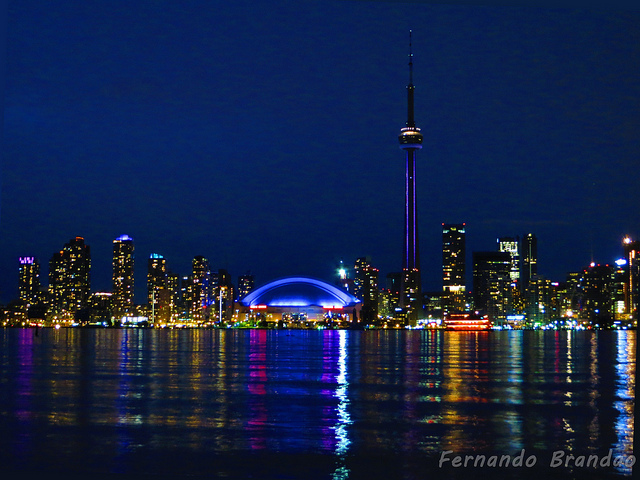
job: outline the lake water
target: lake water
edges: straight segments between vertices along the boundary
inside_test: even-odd
[[[3,471],[16,474],[46,474],[48,478],[173,478],[341,479],[514,478],[623,478],[631,474],[635,369],[635,333],[623,331],[519,331],[503,332],[235,330],[47,329],[0,329],[0,459]],[[479,455],[528,460],[533,466],[481,467]],[[467,468],[451,466],[455,456],[468,457]],[[591,457],[602,465],[581,467],[577,459]],[[612,466],[616,459],[628,465]],[[563,463],[552,469],[551,461]]]

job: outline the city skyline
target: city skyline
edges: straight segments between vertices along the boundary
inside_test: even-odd
[[[112,256],[107,262],[111,265],[112,286],[105,289],[94,288],[91,282],[93,268],[97,261],[90,258],[88,267],[83,275],[87,277],[84,294],[109,292],[118,297],[122,287],[115,287],[130,277],[134,277],[126,288],[126,302],[129,306],[151,304],[152,294],[149,285],[156,285],[149,275],[159,266],[163,274],[172,274],[178,279],[197,279],[201,276],[200,271],[216,275],[221,272],[228,276],[234,287],[242,290],[240,284],[250,277],[253,289],[284,277],[255,278],[251,269],[244,272],[228,271],[200,255],[193,256],[189,268],[183,271],[175,269],[170,259],[159,253],[134,254],[135,239],[125,233],[112,240],[113,250]],[[492,248],[469,251],[465,248],[467,224],[442,224],[440,232],[442,239],[441,250],[442,260],[439,271],[434,273],[439,276],[440,285],[432,290],[422,292],[426,294],[447,293],[454,284],[456,291],[462,286],[462,294],[474,294],[472,272],[476,255],[498,254],[509,251],[503,248],[503,240],[515,242],[520,250],[530,243],[529,239],[537,240],[535,234],[529,234],[522,237],[498,237]],[[93,247],[80,236],[70,239],[47,260],[32,256],[22,256],[16,259],[16,296],[9,300],[29,300],[21,292],[30,290],[32,296],[39,290],[46,291],[52,280],[52,265],[57,265],[64,252],[72,245],[79,243],[88,251]],[[364,280],[359,280],[363,266],[374,271],[379,289],[386,289],[385,278],[389,274],[402,275],[400,270],[379,275],[377,265],[367,256],[343,260],[329,268],[331,274],[327,276],[311,275],[309,277],[338,285],[344,290],[358,292]],[[551,282],[569,282],[572,274],[581,273],[595,266],[608,266],[613,267],[623,260],[630,262],[628,248],[630,243],[637,247],[640,239],[625,236],[619,247],[619,254],[606,262],[585,261],[580,268],[567,272],[560,278],[551,277],[543,271],[533,270],[534,273]],[[38,270],[39,283],[34,287],[32,279],[24,274],[34,268]],[[465,260],[451,260],[452,252],[463,252]],[[520,274],[530,269],[529,263],[525,259],[518,270]],[[521,288],[529,282],[530,275],[525,274],[526,280],[520,277],[517,281]],[[532,255],[534,265],[538,263],[537,243],[533,243],[536,247]],[[127,262],[125,273],[120,265]],[[122,247],[124,243],[126,251],[123,258]],[[453,240],[460,231],[461,237]],[[509,275],[513,281],[513,270]],[[467,269],[470,273],[465,275]]]
[[[251,269],[259,284],[291,274],[330,278],[335,263],[368,255],[382,274],[401,270],[403,162],[395,140],[406,113],[406,55],[408,30],[413,30],[416,88],[416,120],[426,138],[416,166],[423,290],[441,289],[441,223],[467,223],[467,252],[495,249],[496,237],[537,234],[539,272],[556,281],[591,262],[611,263],[620,255],[623,236],[639,237],[638,192],[632,172],[638,160],[637,115],[640,88],[635,69],[639,53],[637,13],[465,6],[332,2],[313,4],[300,12],[286,3],[217,6],[202,10],[197,2],[153,8],[143,3],[118,12],[98,3],[63,2],[55,7],[28,2],[9,6],[1,231],[0,298],[4,303],[17,296],[18,257],[34,256],[43,267],[56,249],[75,236],[83,236],[92,249],[92,290],[111,290],[111,240],[124,233],[136,239],[136,279],[144,278],[144,259],[154,251],[164,255],[174,272],[188,273],[194,255],[205,255],[213,265],[239,275]]]

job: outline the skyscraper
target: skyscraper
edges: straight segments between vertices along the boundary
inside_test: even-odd
[[[233,312],[234,300],[234,287],[233,287],[230,274],[224,269],[220,269],[216,272],[212,272],[211,277],[211,286],[213,294],[213,299],[212,308],[215,304],[216,312],[211,314],[211,318],[217,317],[219,322],[220,321],[230,320]]]
[[[113,286],[111,299],[113,311],[113,316],[117,321],[121,320],[123,316],[127,316],[133,313],[134,301],[133,303],[134,289],[134,246],[133,239],[127,235],[123,235],[113,240],[113,251],[112,274]]]
[[[373,323],[377,321],[378,317],[378,296],[379,294],[378,281],[379,270],[371,265],[369,258],[365,257],[360,257],[355,261],[354,272],[354,296],[363,302],[360,314],[362,322]]]
[[[525,236],[522,240],[521,249],[522,264],[521,265],[521,273],[520,278],[522,282],[522,288],[526,289],[532,277],[538,273],[537,268],[537,239],[535,235],[530,233]]]
[[[403,275],[402,272],[389,272],[386,277],[386,288],[389,293],[389,308],[392,316],[395,317],[397,316],[399,310],[401,310],[400,303],[401,291],[402,279]]]
[[[59,314],[64,312],[73,313],[82,308],[87,306],[90,294],[90,272],[91,264],[90,247],[84,243],[84,237],[76,237],[65,244],[62,250],[54,254],[50,262],[49,277],[49,288],[52,301],[52,310],[54,314]]]
[[[194,300],[193,301],[194,296],[193,279],[194,278],[190,275],[180,277],[180,286],[178,310],[178,316],[186,318],[191,316],[192,307]]]
[[[539,299],[538,291],[537,246],[537,237],[530,233],[523,237],[521,244],[521,271],[520,280],[521,282],[520,289],[523,294],[526,315],[528,321],[536,321],[539,316],[539,307],[538,303]]]
[[[113,325],[112,321],[113,315],[113,294],[110,292],[96,292],[91,294],[88,300],[89,310],[83,314],[85,320],[93,324]]]
[[[511,272],[510,274],[512,282],[517,283],[520,278],[520,265],[519,242],[519,237],[501,237],[498,238],[499,250],[501,252],[506,252],[510,253],[511,257]]]
[[[29,304],[33,304],[38,301],[40,286],[40,266],[37,260],[33,257],[19,257],[19,282],[18,286],[19,290],[19,299]]]
[[[192,277],[193,281],[192,286],[193,290],[192,301],[190,312],[193,319],[200,321],[204,320],[205,316],[208,311],[207,309],[212,302],[211,295],[211,273],[208,259],[202,256],[195,256],[192,262]]]
[[[510,309],[511,297],[510,287],[511,283],[510,272],[511,258],[508,252],[473,252],[473,288],[475,308],[488,315],[491,321],[500,324],[505,321]]]
[[[591,263],[584,273],[584,292],[585,298],[584,313],[593,324],[602,327],[611,327],[614,319],[613,299],[612,294],[614,268],[609,265],[603,265]]]
[[[255,280],[254,276],[249,271],[245,275],[238,276],[238,299],[241,299],[253,291],[254,287]]]
[[[167,272],[166,261],[162,255],[154,253],[149,256],[148,265],[147,282],[150,322],[154,324],[168,322],[171,314],[170,309],[170,294],[167,282]]]
[[[619,259],[612,265],[613,269],[611,286],[612,308],[615,321],[625,321],[625,324],[630,324],[631,317],[626,312],[626,295],[628,274],[627,263],[625,259]]]
[[[625,314],[632,315],[637,319],[637,313],[640,288],[639,289],[640,275],[640,241],[634,241],[629,237],[625,237],[623,244],[625,255],[627,275],[625,283]]]
[[[443,277],[444,309],[448,312],[465,311],[465,292],[466,288],[465,283],[465,258],[466,254],[465,239],[465,230],[466,224],[446,224],[442,223],[442,249]]]
[[[414,96],[412,52],[411,45],[411,31],[410,33],[409,71],[410,76],[407,87],[408,101],[408,110],[406,126],[402,128],[399,137],[400,148],[406,151],[405,200],[405,231],[403,265],[400,305],[409,324],[415,324],[422,305],[421,280],[418,241],[415,171],[416,151],[422,148],[423,137],[415,123],[414,116]]]
[[[179,275],[170,271],[167,271],[167,288],[169,295],[169,308],[171,321],[174,322],[180,318],[183,312],[181,311],[182,303],[181,298],[180,279]]]

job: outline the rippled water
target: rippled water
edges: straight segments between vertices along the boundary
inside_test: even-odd
[[[515,332],[339,331],[44,329],[35,337],[34,330],[0,329],[1,360],[0,385],[0,459],[5,471],[91,478],[95,475],[170,478],[192,477],[337,479],[376,478],[471,478],[480,472],[494,478],[549,476],[584,478],[631,475],[629,467],[579,468],[572,464],[550,469],[552,454],[605,457],[612,448],[612,458],[628,459],[632,452],[635,332]],[[524,450],[524,459],[536,455],[534,468],[453,468],[448,461],[439,468],[442,451],[450,451],[449,460],[458,455],[515,456]]]

